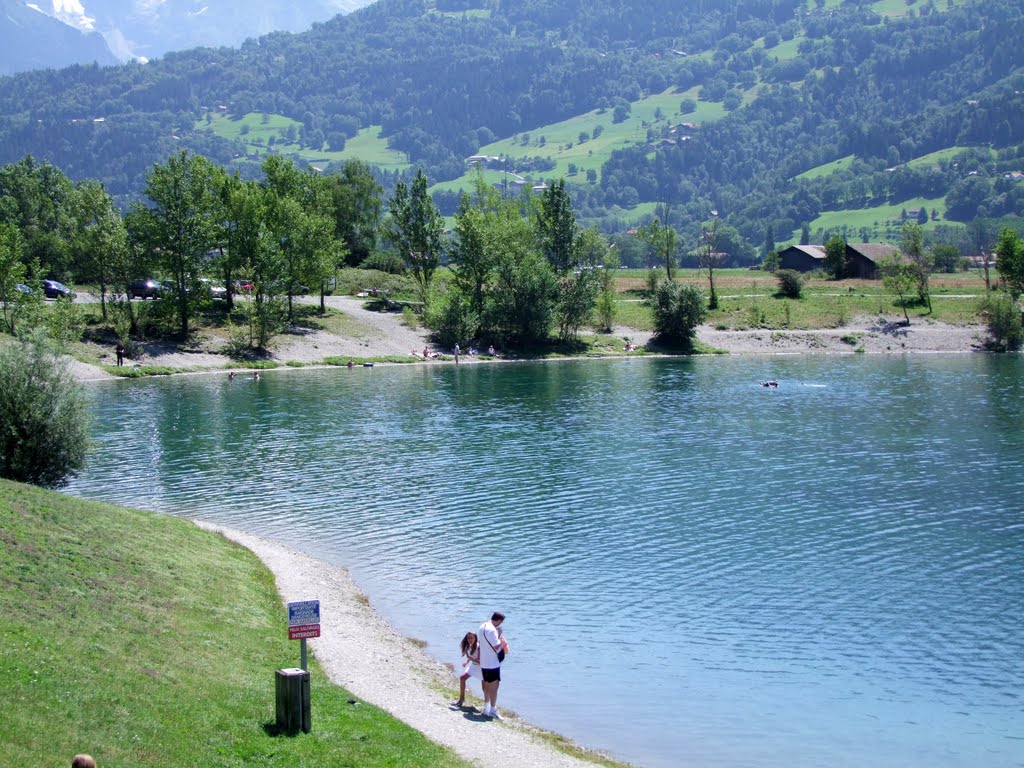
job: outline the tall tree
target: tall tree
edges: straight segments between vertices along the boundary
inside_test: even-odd
[[[427,305],[433,275],[439,264],[443,249],[444,221],[427,191],[428,181],[422,170],[418,169],[410,189],[400,180],[396,185],[395,193],[389,202],[389,214],[384,235],[394,245],[413,272],[422,302]]]
[[[1024,292],[1024,241],[1013,228],[1004,228],[1001,233],[995,249],[996,265],[1001,281],[1013,298],[1017,300]]]
[[[652,247],[658,260],[664,264],[667,278],[673,280],[677,257],[677,234],[675,229],[667,223],[667,214],[664,223],[656,217],[636,232],[638,237]]]
[[[327,176],[327,183],[332,200],[335,223],[335,235],[347,248],[347,263],[352,266],[358,266],[371,254],[376,246],[380,223],[382,204],[382,188],[373,175],[371,167],[359,159],[350,159],[345,161],[337,174]]]
[[[841,280],[846,276],[847,268],[846,241],[841,235],[836,234],[831,236],[825,244],[824,248],[825,252],[824,264],[824,268],[833,280]]]
[[[708,308],[715,311],[718,307],[718,298],[714,281],[715,271],[724,258],[719,249],[719,218],[715,215],[709,224],[701,226],[701,241],[698,247],[697,254],[699,269],[707,275],[709,282],[709,299]]]
[[[72,247],[80,279],[94,282],[99,288],[102,318],[108,320],[107,293],[115,282],[115,267],[127,257],[129,248],[126,228],[118,208],[102,183],[94,180],[86,180],[76,185],[72,208],[75,224]]]
[[[23,260],[25,246],[19,228],[13,224],[0,223],[0,303],[3,313],[3,323],[5,330],[13,335],[19,328],[20,322],[27,317],[31,317],[34,308],[38,308],[42,295],[39,289],[25,291],[27,268]]]
[[[536,207],[535,224],[541,251],[557,275],[563,275],[575,268],[578,263],[576,246],[578,233],[576,217],[564,180],[558,179],[542,192]]]
[[[21,160],[0,168],[0,221],[16,225],[21,232],[24,243],[24,259],[26,264],[38,262],[41,273],[37,277],[50,276],[68,280],[72,265],[69,252],[69,241],[73,227],[72,210],[73,185],[64,173],[49,163],[38,163],[30,154]]]
[[[153,205],[135,204],[130,222],[133,236],[172,279],[173,293],[180,333],[183,338],[189,335],[191,317],[199,297],[198,281],[205,263],[205,254],[217,244],[223,220],[219,185],[223,177],[219,169],[204,157],[182,150],[169,158],[165,164],[157,163],[147,175],[146,195]]]
[[[931,253],[925,249],[923,230],[917,222],[908,222],[903,225],[901,232],[901,251],[914,269],[917,290],[919,300],[928,307],[929,314],[932,310],[929,287],[929,276],[933,267],[933,259]]]

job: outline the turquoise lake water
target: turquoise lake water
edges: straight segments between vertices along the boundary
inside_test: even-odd
[[[90,385],[97,451],[69,493],[209,520],[276,539],[350,569],[373,603],[402,632],[425,640],[435,657],[454,662],[459,638],[496,609],[504,610],[511,647],[499,703],[528,719],[642,766],[930,766],[1023,766],[1024,754],[1024,359],[1018,356],[956,355],[588,361],[497,365],[417,366],[265,372],[261,381],[206,376]],[[757,386],[766,377],[781,380],[777,391]]]

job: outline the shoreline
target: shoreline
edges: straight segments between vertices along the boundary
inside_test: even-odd
[[[927,321],[904,325],[901,318],[878,316],[856,318],[845,327],[807,330],[763,329],[730,330],[704,325],[698,328],[696,338],[703,351],[699,355],[764,356],[836,355],[955,354],[983,352],[988,329],[981,325],[957,325]],[[151,344],[140,364],[171,368],[170,376],[207,375],[237,373],[244,377],[260,370],[337,368],[322,362],[328,357],[364,359],[409,355],[410,363],[377,362],[373,365],[454,364],[453,358],[424,360],[417,351],[430,345],[425,330],[407,328],[393,314],[369,312],[351,301],[336,300],[334,307],[352,315],[366,331],[363,336],[349,337],[324,332],[283,334],[267,362],[278,363],[273,369],[230,367],[224,355],[217,349],[185,352],[170,344]],[[559,358],[493,358],[464,355],[459,364],[478,364],[550,360],[623,359],[678,356],[645,350],[652,340],[651,332],[618,326],[612,333],[598,337],[608,344],[595,344],[595,353],[607,348],[607,353]],[[93,364],[69,357],[69,370],[76,379],[85,382],[123,379]],[[640,349],[634,353],[624,352],[626,339]],[[92,351],[101,361],[108,352],[96,346]]]
[[[361,699],[388,712],[437,743],[451,748],[463,758],[478,765],[497,764],[514,768],[585,768],[597,765],[629,765],[603,754],[580,747],[553,733],[524,722],[509,711],[502,722],[486,719],[469,709],[455,710],[450,703],[459,683],[452,670],[429,655],[417,642],[399,634],[371,605],[344,567],[332,565],[293,548],[264,538],[200,520],[192,520],[199,528],[221,535],[254,553],[273,574],[282,602],[306,599],[320,599],[322,637],[308,641],[310,650],[332,683],[340,685]],[[556,747],[564,743],[574,755]]]

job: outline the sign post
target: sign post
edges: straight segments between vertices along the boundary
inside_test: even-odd
[[[300,651],[301,669],[307,671],[307,651],[306,642],[307,638],[315,638],[320,636],[320,600],[307,600],[287,603],[289,619],[289,640],[297,639],[301,641]]]

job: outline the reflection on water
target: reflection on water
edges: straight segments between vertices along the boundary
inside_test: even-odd
[[[378,607],[401,631],[427,640],[434,655],[453,661],[458,639],[497,607],[505,611],[514,651],[505,669],[502,702],[536,722],[649,766],[1015,766],[1024,765],[1024,643],[1019,628],[1024,609],[1024,362],[1014,357],[956,356],[903,358],[654,360],[269,372],[260,382],[213,377],[94,385],[97,449],[88,472],[69,488],[75,494],[207,519],[274,538],[350,568]],[[782,381],[778,391],[756,386],[769,376]]]

